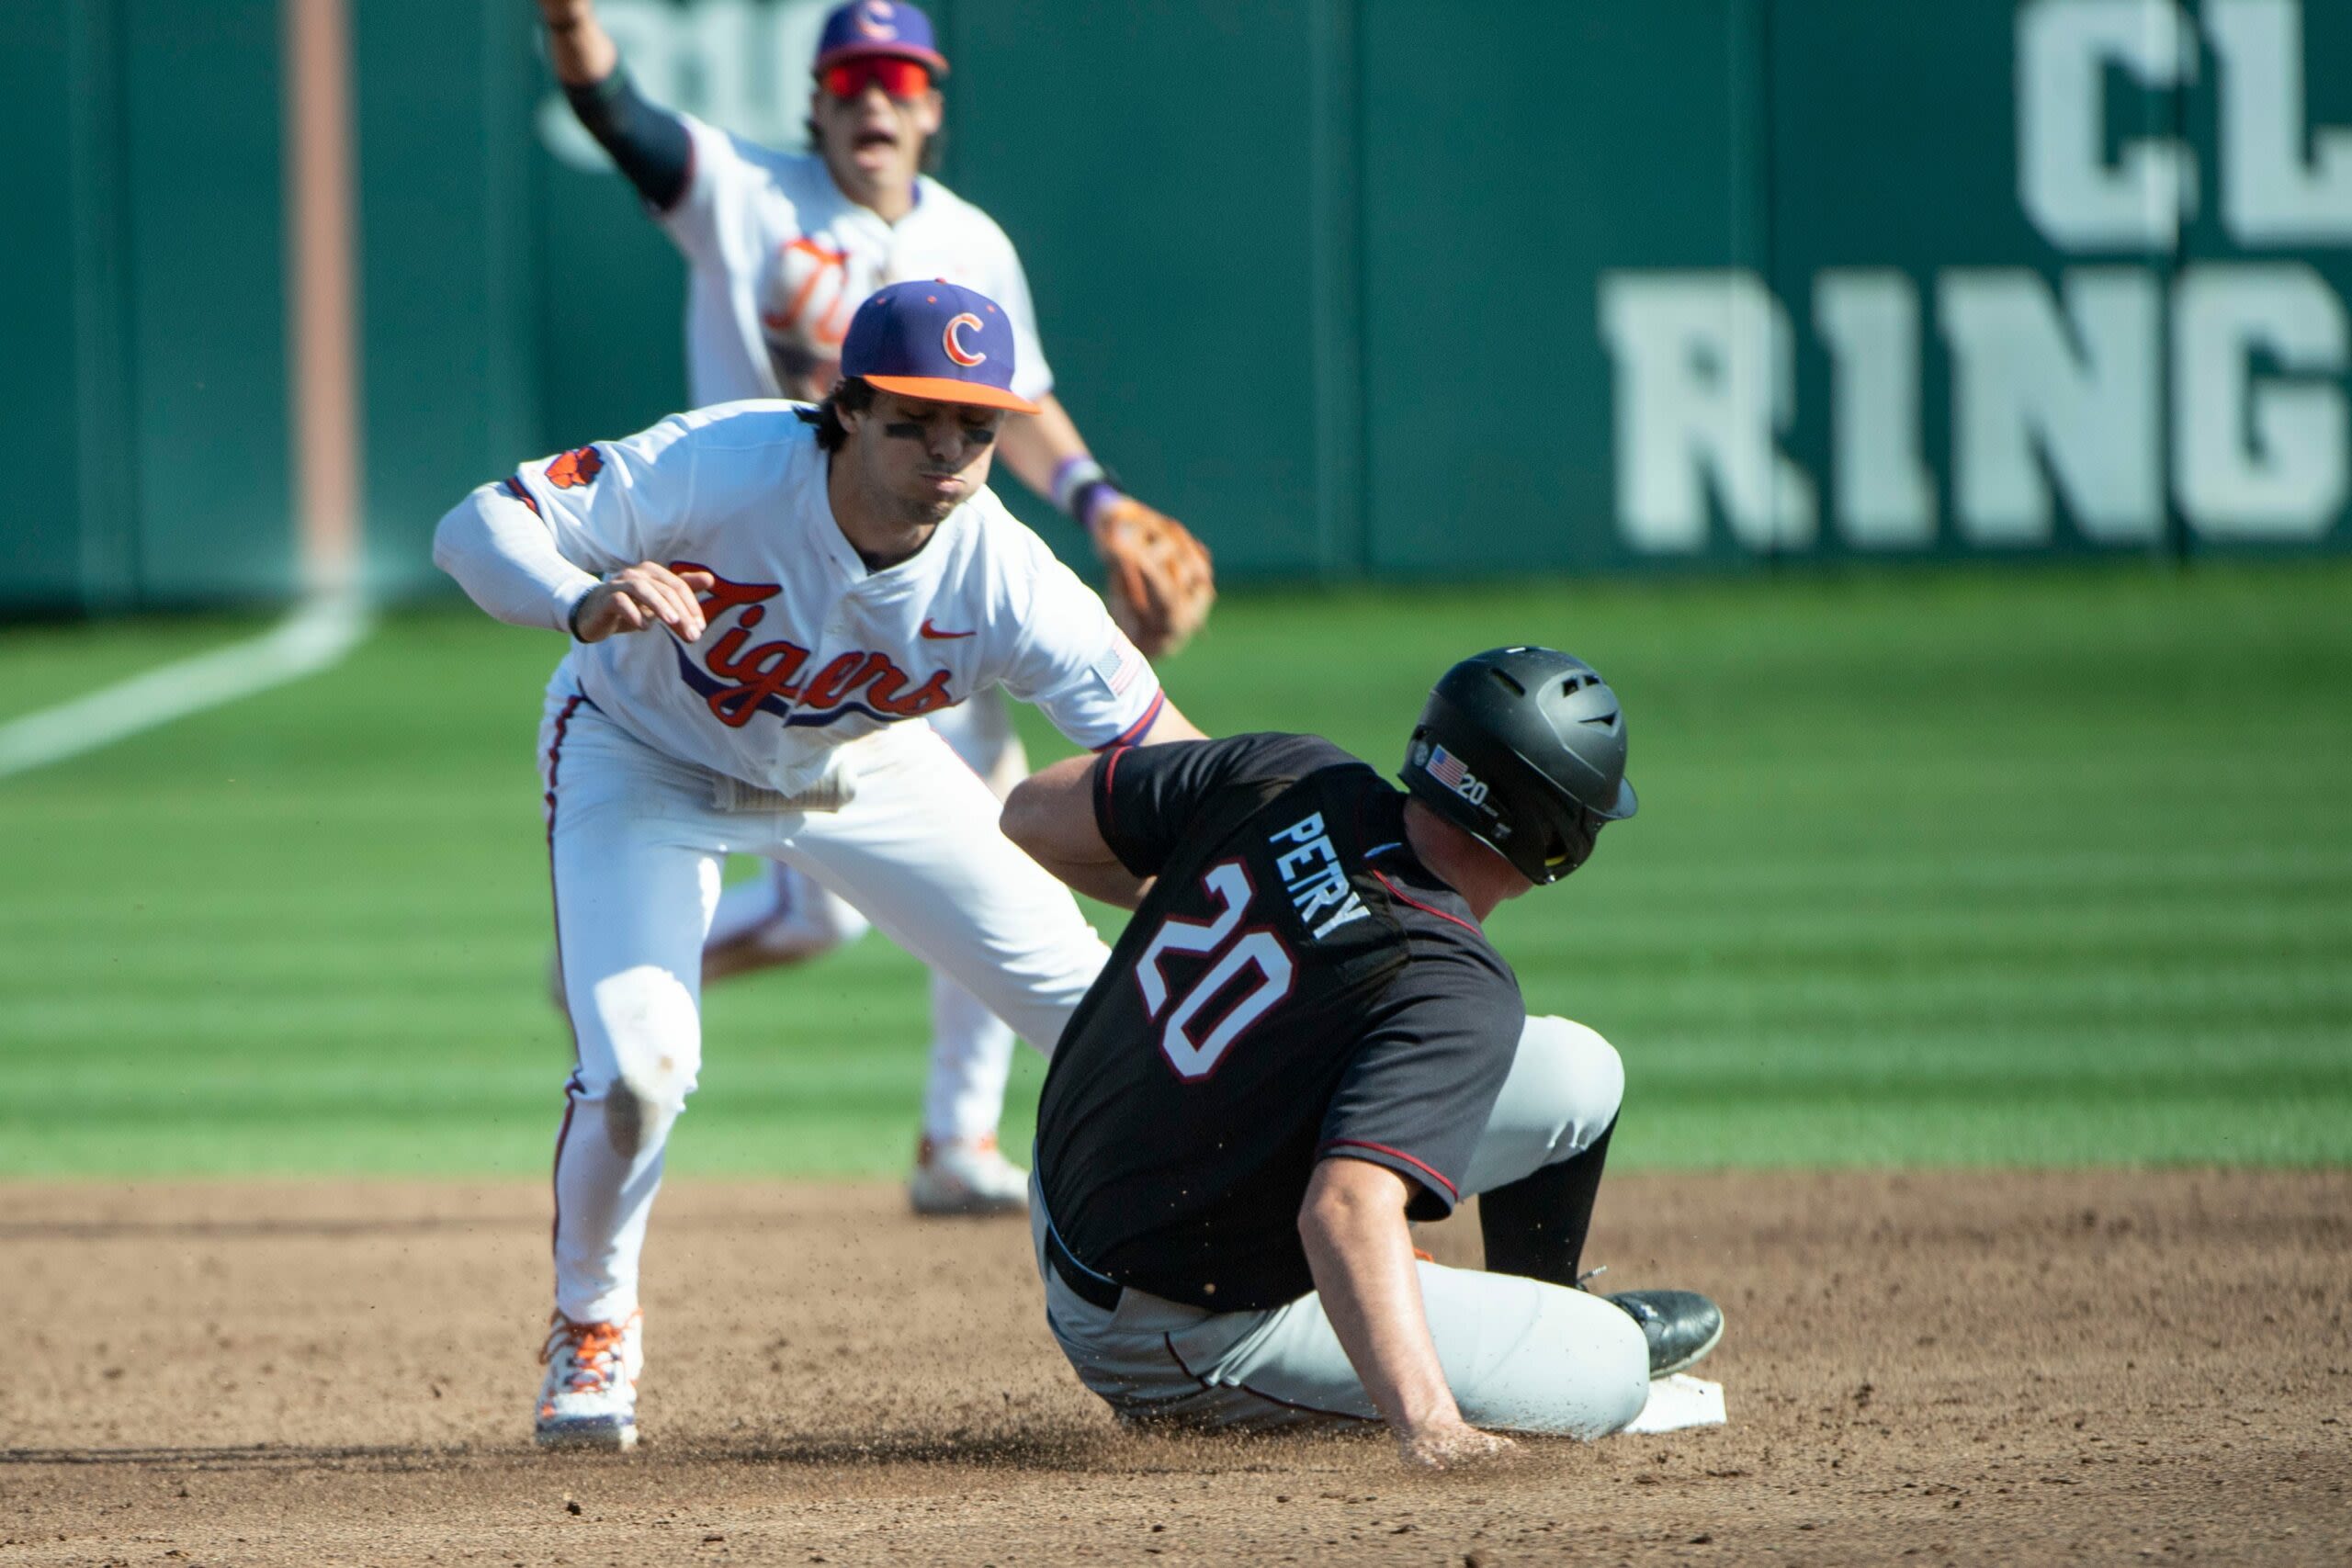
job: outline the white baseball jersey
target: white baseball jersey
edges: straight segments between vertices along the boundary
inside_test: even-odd
[[[1000,687],[1037,705],[1073,743],[1092,749],[1139,739],[1163,705],[1157,677],[1092,592],[985,488],[950,513],[916,555],[881,570],[869,570],[834,521],[827,491],[827,459],[794,404],[757,400],[674,415],[644,433],[527,464],[496,491],[537,513],[567,561],[597,575],[649,559],[713,573],[718,583],[703,596],[707,630],[690,645],[660,626],[574,648],[568,665],[588,698],[612,720],[669,755],[763,787],[797,794],[821,777],[834,746]]]
[[[693,164],[687,189],[658,220],[690,262],[686,328],[690,395],[696,406],[738,400],[823,395],[837,377],[839,348],[856,307],[888,283],[939,277],[977,290],[1002,306],[1015,333],[1016,369],[1012,390],[1032,401],[1050,392],[1054,380],[1038,339],[1028,284],[1012,243],[994,220],[933,179],[918,176],[915,208],[894,224],[842,195],[820,155],[780,152],[751,143],[682,114],[692,141]]]

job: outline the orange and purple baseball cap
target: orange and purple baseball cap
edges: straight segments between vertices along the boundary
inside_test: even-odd
[[[862,378],[880,389],[920,400],[1002,409],[1020,413],[1036,413],[1038,406],[1012,391],[1015,363],[1015,338],[1010,321],[998,304],[974,290],[941,280],[893,284],[875,292],[857,309],[842,342],[840,365],[842,377]]]
[[[948,74],[948,62],[937,49],[933,26],[924,11],[901,0],[851,0],[830,12],[823,25],[813,69],[820,76],[832,67],[858,60],[880,57],[911,60],[923,65],[937,78]]]

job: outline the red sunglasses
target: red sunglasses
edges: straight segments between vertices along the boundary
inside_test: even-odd
[[[932,78],[929,69],[920,62],[897,56],[871,56],[831,66],[821,73],[820,82],[827,94],[846,101],[861,96],[869,85],[878,85],[888,97],[901,102],[917,98],[931,89]]]

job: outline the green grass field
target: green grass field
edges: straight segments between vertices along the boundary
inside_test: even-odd
[[[1387,766],[1430,678],[1455,656],[1503,640],[1553,641],[1594,660],[1627,698],[1643,809],[1570,884],[1507,908],[1492,923],[1534,1007],[1590,1021],[1623,1049],[1632,1078],[1616,1164],[1657,1166],[2346,1162],[2352,1145],[2352,570],[2305,565],[2192,571],[1984,571],[1763,581],[1232,596],[1167,680],[1204,728],[1314,728]],[[540,687],[560,644],[457,609],[393,618],[341,670],[0,785],[0,1174],[63,1177],[264,1172],[529,1174],[545,1168],[570,1046],[542,992],[548,917],[532,749]],[[674,1172],[895,1174],[909,1158],[927,1027],[918,968],[877,938],[817,964],[720,988],[709,998],[704,1084],[673,1146]],[[0,717],[32,710],[244,628],[210,621],[0,633]],[[1007,1141],[1022,1145],[1041,1068],[1024,1052]],[[1066,749],[1032,723],[1034,757]]]

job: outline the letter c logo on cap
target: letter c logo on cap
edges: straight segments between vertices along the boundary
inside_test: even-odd
[[[984,353],[967,350],[959,341],[959,333],[967,328],[974,331],[981,330],[983,323],[978,316],[966,311],[956,316],[947,322],[943,336],[943,345],[949,357],[960,367],[970,367],[983,363],[989,356]]]
[[[864,0],[853,16],[854,23],[860,32],[870,38],[880,39],[895,39],[897,35],[894,8],[888,0]]]

